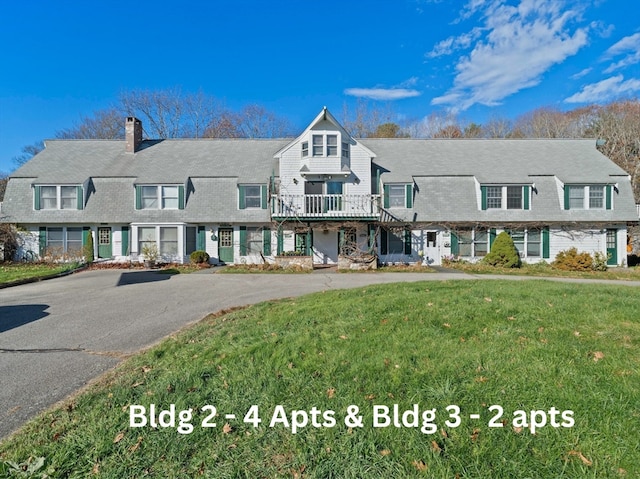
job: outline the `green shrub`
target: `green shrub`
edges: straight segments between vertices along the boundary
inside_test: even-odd
[[[496,238],[491,248],[491,250],[483,260],[483,263],[493,266],[508,268],[519,268],[521,265],[520,257],[511,237],[507,232],[501,232]]]
[[[557,255],[552,265],[554,268],[567,271],[589,271],[593,269],[594,262],[592,256],[586,252],[578,252],[576,248],[573,247],[565,251],[560,251]]]
[[[201,250],[196,250],[190,254],[190,259],[191,263],[198,264],[208,263],[210,258],[209,254],[205,251]]]
[[[84,259],[86,263],[93,263],[95,258],[94,257],[94,249],[93,236],[90,230],[87,235],[87,241],[84,247]]]

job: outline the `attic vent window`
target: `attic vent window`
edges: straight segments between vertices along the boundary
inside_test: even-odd
[[[301,149],[302,147],[302,157],[308,157],[309,155],[309,143],[307,142],[302,142]]]

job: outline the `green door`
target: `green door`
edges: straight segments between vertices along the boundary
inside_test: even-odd
[[[111,227],[98,227],[98,258],[112,258],[112,242]]]
[[[615,266],[618,264],[617,257],[617,230],[613,229],[609,229],[606,233],[606,245],[608,258],[607,263],[608,266]]]
[[[233,228],[220,228],[218,231],[218,252],[219,260],[224,263],[233,263],[234,259],[233,234]]]

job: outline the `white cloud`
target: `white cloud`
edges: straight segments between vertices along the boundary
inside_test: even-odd
[[[592,71],[592,67],[588,67],[573,75],[570,78],[575,80],[583,77],[590,73]]]
[[[621,59],[613,63],[603,71],[606,73],[611,73],[616,70],[640,63],[640,32],[632,35],[625,37],[610,47],[605,54],[606,58],[611,59],[618,56],[623,56]]]
[[[479,38],[482,35],[483,29],[479,27],[476,27],[469,32],[455,37],[450,37],[438,43],[431,51],[425,55],[429,58],[435,58],[441,56],[450,54],[457,50],[469,48],[473,42]]]
[[[484,22],[482,29],[486,34],[474,47],[468,55],[459,58],[455,67],[456,73],[453,86],[443,95],[432,100],[433,105],[447,105],[456,110],[466,110],[476,103],[491,106],[499,104],[506,97],[526,88],[539,84],[545,72],[574,54],[587,43],[587,28],[570,29],[569,23],[579,17],[579,12],[566,8],[564,0],[521,0],[517,6],[507,5],[504,0],[471,0],[467,6],[469,11],[483,8]],[[468,36],[473,37],[474,30],[451,40],[450,46],[462,45]]]
[[[581,91],[565,99],[564,102],[569,103],[603,103],[640,91],[640,80],[636,79],[630,79],[625,81],[623,75],[618,75],[606,79],[596,83],[589,84],[584,86]]]
[[[368,98],[374,100],[396,100],[420,96],[420,92],[414,89],[402,88],[348,88],[343,91],[346,95],[364,98]]]

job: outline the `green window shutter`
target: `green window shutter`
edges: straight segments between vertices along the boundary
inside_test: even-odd
[[[277,231],[277,254],[280,255],[283,253],[284,244],[284,237],[282,227],[283,226],[279,225]]]
[[[136,185],[135,188],[135,206],[136,210],[138,210],[142,209],[142,188],[140,185]]]
[[[82,233],[82,245],[85,246],[87,245],[88,241],[88,237],[91,233],[90,227],[86,226],[82,228],[83,232]]]
[[[41,208],[41,199],[40,201],[41,195],[41,187],[39,186],[35,186],[34,189],[34,209],[36,210],[40,210]]]
[[[244,209],[246,208],[245,195],[245,190],[244,186],[240,185],[238,186],[239,192],[239,209]]]
[[[550,258],[550,239],[549,228],[547,227],[542,229],[542,255],[544,259],[546,259]]]
[[[263,230],[263,253],[266,257],[271,255],[271,231],[268,227]]]
[[[481,209],[483,210],[487,210],[487,187],[485,186],[481,186]]]
[[[565,210],[569,210],[570,209],[569,194],[569,186],[565,184],[564,187],[564,208]]]
[[[40,227],[39,230],[39,254],[41,258],[44,256],[46,248],[47,236],[47,232],[46,227]]]
[[[178,188],[178,209],[183,210],[185,207],[185,189],[184,185],[179,185]]]
[[[384,208],[388,208],[389,206],[389,185],[384,185],[383,188],[383,206]]]
[[[205,227],[201,225],[197,227],[196,244],[196,249],[200,251],[204,251],[206,248],[206,244]]]
[[[388,232],[385,228],[381,228],[381,250],[380,254],[388,254]]]
[[[266,183],[265,185],[261,185],[261,196],[262,202],[261,200],[262,205],[262,209],[267,209],[268,205],[268,189]]]
[[[527,185],[523,187],[523,209],[525,210],[529,210],[530,208],[530,197],[531,187]]]
[[[240,256],[246,256],[247,254],[247,240],[246,227],[244,226],[240,226],[239,229],[240,252]]]
[[[612,186],[607,184],[605,188],[606,192],[606,209],[611,211],[612,207]]]
[[[406,208],[412,208],[413,206],[413,184],[407,184],[406,187]]]
[[[313,235],[312,230],[313,229],[309,228],[306,234],[306,249],[305,253],[308,257],[312,255],[312,247]]]
[[[457,256],[459,253],[458,237],[456,233],[452,231],[451,234],[451,254],[455,256]]]
[[[128,256],[129,254],[129,234],[130,230],[129,226],[122,226],[121,229],[121,234],[122,238],[121,245],[121,255],[124,256]]]
[[[79,210],[83,210],[84,202],[83,188],[82,186],[78,186],[76,187],[77,201],[77,209]]]
[[[412,234],[410,229],[406,229],[404,233],[404,254],[407,255],[411,255],[412,249],[411,250],[412,244]]]
[[[496,238],[496,230],[495,228],[491,228],[489,231],[489,250],[491,250],[493,244]]]

